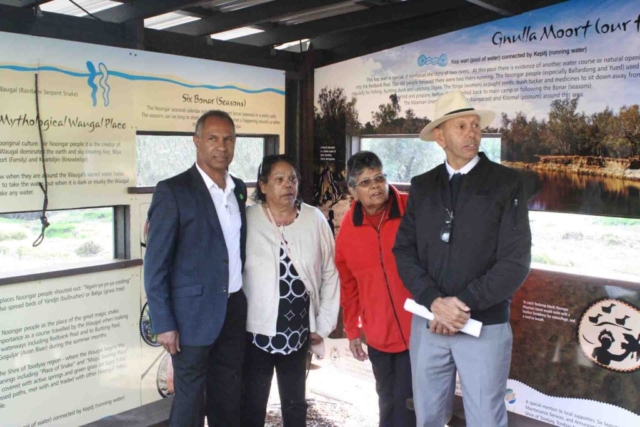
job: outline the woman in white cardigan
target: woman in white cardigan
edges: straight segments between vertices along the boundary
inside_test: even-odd
[[[334,261],[334,238],[327,221],[319,210],[297,200],[298,174],[290,160],[280,155],[264,157],[258,173],[258,183],[254,197],[256,203],[247,209],[247,255],[243,275],[243,289],[248,301],[247,340],[243,373],[242,427],[264,426],[271,381],[275,370],[278,380],[284,427],[302,427],[306,425],[307,406],[305,397],[306,355],[310,345],[317,346],[335,329],[339,308],[339,280]]]

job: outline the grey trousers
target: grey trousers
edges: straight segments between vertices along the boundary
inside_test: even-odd
[[[509,323],[483,326],[481,334],[478,338],[462,333],[451,336],[434,334],[428,330],[428,320],[415,315],[413,316],[410,349],[413,383],[413,395],[418,427],[443,427],[451,415],[455,390],[456,369],[460,377],[466,422],[467,427],[507,427],[508,423],[504,397],[510,367],[513,336]]]

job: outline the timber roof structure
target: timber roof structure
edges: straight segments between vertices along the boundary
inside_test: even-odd
[[[555,0],[242,0],[0,0],[0,31],[10,32],[181,55],[293,71],[297,71],[305,63],[315,68],[498,19],[523,13],[562,2]]]

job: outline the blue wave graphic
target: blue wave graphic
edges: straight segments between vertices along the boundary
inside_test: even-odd
[[[94,81],[97,74],[95,67],[92,62],[88,61],[87,61],[86,65],[90,73],[88,78],[87,83],[92,90],[91,95],[93,106],[96,107],[97,103],[96,93],[98,88]]]
[[[171,83],[187,88],[202,88],[214,90],[229,89],[237,90],[245,93],[254,94],[269,92],[284,95],[285,91],[273,88],[268,88],[253,90],[241,88],[233,85],[218,86],[212,85],[198,85],[188,84],[165,78],[133,75],[115,71],[110,71],[108,75],[114,76],[133,81],[155,81]]]
[[[423,54],[419,56],[417,62],[420,67],[427,65],[437,65],[443,67],[447,65],[448,61],[447,55],[443,53],[438,57],[430,57]]]
[[[99,85],[103,90],[103,101],[105,106],[109,106],[109,99],[110,87],[107,82],[109,75],[109,71],[104,63],[100,63],[99,66],[102,75],[99,81]]]
[[[60,69],[56,67],[47,66],[35,67],[16,66],[10,65],[0,65],[0,69],[5,69],[22,72],[31,72],[48,71],[57,72],[71,76],[76,77],[89,77],[91,74],[87,74],[76,72]]]
[[[223,85],[225,86],[189,84],[166,78],[137,75],[116,71],[110,71],[104,63],[100,63],[98,67],[100,71],[97,71],[95,65],[90,61],[86,61],[88,73],[70,71],[50,66],[44,66],[32,67],[12,65],[0,65],[0,70],[3,69],[21,72],[52,72],[64,74],[69,76],[87,79],[87,83],[91,90],[91,97],[93,106],[97,107],[97,96],[98,86],[95,82],[95,78],[99,78],[99,85],[103,92],[102,96],[105,107],[109,105],[109,95],[111,87],[107,82],[110,76],[116,77],[132,81],[152,81],[168,83],[191,89],[226,90],[235,90],[249,94],[257,94],[269,92],[285,96],[285,91],[274,88],[252,89],[247,89],[232,85]]]

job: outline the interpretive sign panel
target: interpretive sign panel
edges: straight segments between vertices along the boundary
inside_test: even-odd
[[[284,137],[284,72],[169,55],[92,45],[6,33],[0,33],[0,212],[32,211],[41,208],[43,195],[38,183],[44,183],[42,158],[41,137],[48,180],[49,208],[54,209],[103,205],[126,204],[129,199],[125,188],[135,186],[135,147],[137,131],[193,132],[196,120],[205,111],[219,109],[229,112],[234,119],[238,133],[269,134]]]
[[[139,267],[72,278],[54,279],[43,282],[4,286],[0,295],[0,420],[3,427],[33,425],[79,425],[112,414],[118,413],[139,405],[139,384],[140,339],[137,330],[139,307]]]
[[[476,108],[496,111],[496,118],[486,131],[502,134],[502,163],[523,171],[531,198],[530,209],[640,218],[640,106],[640,5],[634,0],[597,1],[566,1],[565,3],[376,53],[318,69],[315,76],[316,106],[316,146],[342,147],[345,135],[398,135],[417,134],[431,120],[436,99],[446,92],[461,90]],[[374,146],[386,159],[385,169],[402,171],[401,175],[409,178],[424,172],[415,158],[428,154],[411,144],[389,143],[379,138]],[[335,164],[316,152],[316,168],[342,172],[344,159],[337,155]]]

